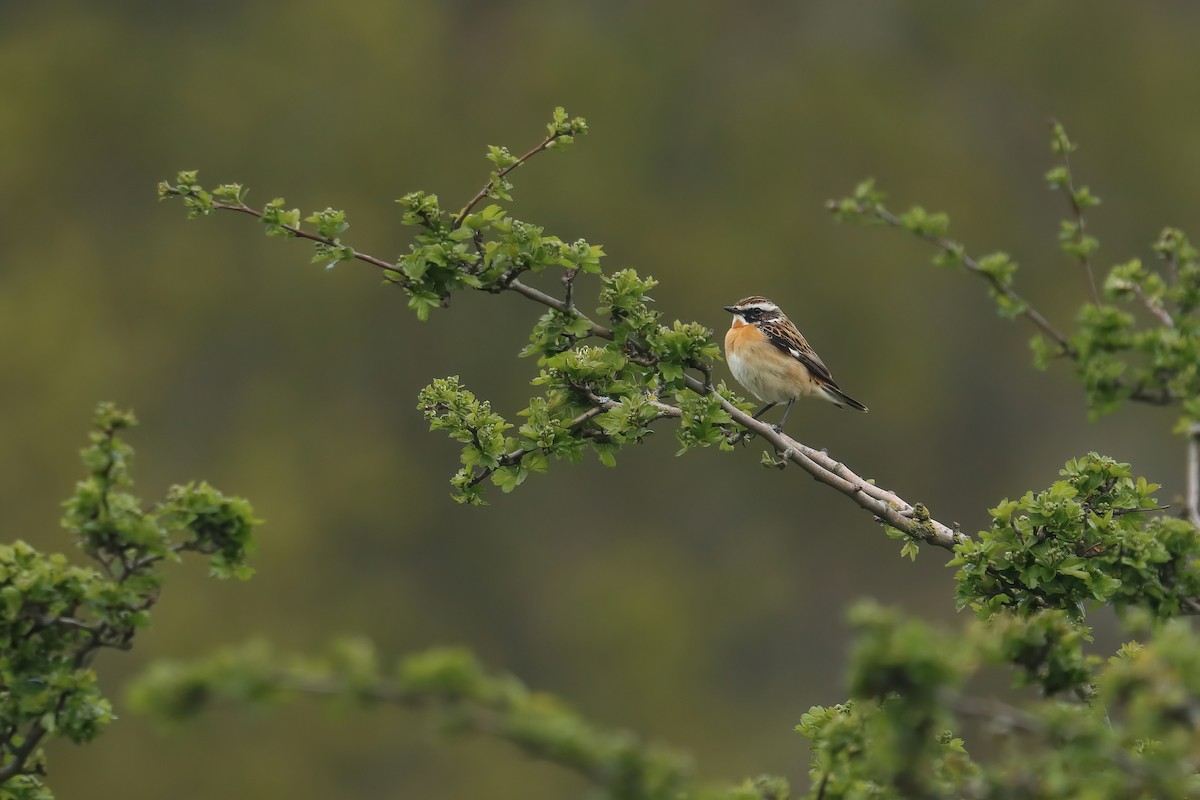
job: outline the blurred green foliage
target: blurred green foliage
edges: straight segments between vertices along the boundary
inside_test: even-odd
[[[0,546],[0,747],[0,796],[21,800],[51,797],[43,779],[47,772],[43,743],[58,737],[79,744],[90,742],[114,719],[111,703],[101,692],[91,663],[101,649],[129,650],[138,631],[147,627],[162,586],[161,563],[192,551],[208,555],[213,576],[248,578],[252,571],[244,562],[254,543],[250,533],[257,523],[246,500],[225,497],[207,484],[173,486],[164,501],[148,513],[127,490],[132,481],[128,471],[133,451],[117,434],[137,423],[132,414],[103,403],[96,411],[90,445],[81,452],[88,476],[78,483],[74,495],[66,501],[63,522],[75,545],[101,568],[71,566],[63,554],[43,555],[23,541]]]
[[[196,655],[266,629],[287,650],[315,650],[331,630],[361,629],[389,653],[449,642],[469,642],[490,663],[575,700],[584,716],[683,744],[715,776],[769,769],[803,783],[801,744],[783,735],[805,708],[845,697],[842,608],[865,591],[929,617],[946,618],[951,578],[932,557],[910,566],[882,556],[874,528],[821,487],[713,456],[673,460],[667,436],[608,471],[587,463],[523,485],[519,502],[497,495],[486,516],[442,500],[457,458],[410,407],[418,388],[454,372],[506,415],[524,405],[537,367],[510,360],[528,342],[529,324],[500,299],[462,295],[454,312],[420,327],[356,268],[305,273],[288,247],[257,240],[234,220],[184,227],[145,190],[181,164],[244,181],[260,204],[279,191],[304,208],[346,208],[365,251],[394,255],[407,239],[391,201],[414,187],[436,187],[455,210],[481,186],[480,143],[519,140],[554,102],[588,111],[593,141],[557,166],[521,171],[518,216],[602,244],[614,264],[659,276],[658,307],[715,329],[726,324],[719,307],[752,291],[777,297],[831,365],[873,408],[867,419],[807,406],[794,431],[926,500],[970,531],[985,527],[996,498],[1054,482],[1054,466],[1090,449],[1109,454],[1166,484],[1158,496],[1177,507],[1183,458],[1154,408],[1083,423],[1076,388],[1061,370],[1030,376],[1021,337],[989,315],[969,282],[927,271],[920,247],[829,225],[820,203],[866,173],[892,194],[955,211],[956,234],[986,251],[1002,247],[1022,263],[1022,291],[1055,320],[1068,320],[1088,293],[1072,258],[1042,258],[1058,235],[1062,199],[1036,190],[1045,165],[1045,115],[1055,112],[1086,143],[1071,162],[1106,199],[1087,218],[1108,259],[1127,262],[1167,224],[1185,225],[1200,162],[1190,137],[1200,111],[1178,100],[1200,90],[1192,5],[1097,2],[977,4],[773,3],[745,15],[718,4],[354,3],[331,15],[323,3],[178,5],[121,1],[0,6],[0,313],[1,525],[44,549],[57,549],[52,507],[73,477],[68,463],[80,419],[100,396],[137,407],[150,424],[143,486],[153,495],[167,488],[158,475],[199,475],[255,498],[266,554],[254,582],[216,589],[184,570],[130,657]],[[534,796],[561,796],[577,785],[483,743],[431,748],[418,721],[354,716],[362,738],[348,742],[339,721],[300,707],[267,718],[215,715],[182,740],[162,740],[134,719],[55,765],[60,796],[89,795],[96,783],[125,786],[126,797],[204,797],[219,790],[316,797],[386,792],[459,796],[517,781]],[[538,506],[556,524],[534,525],[526,505]],[[617,506],[598,502],[597,484],[622,498]],[[1101,617],[1097,641],[1116,637]]]

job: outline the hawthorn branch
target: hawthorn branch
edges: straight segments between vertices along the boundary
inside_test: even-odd
[[[1194,525],[1200,527],[1200,424],[1193,424],[1188,432],[1187,459],[1187,492],[1186,511],[1188,520]]]
[[[1020,313],[1044,334],[1058,345],[1062,354],[1073,360],[1077,359],[1079,354],[1071,345],[1067,337],[1057,330],[1049,320],[1013,289],[982,268],[977,260],[962,250],[961,245],[943,236],[927,231],[913,233],[949,253],[960,255],[963,266],[969,271],[985,279],[995,291],[1023,309]],[[881,220],[894,227],[907,230],[898,216],[881,206],[861,209],[872,213]]]
[[[783,458],[802,468],[816,480],[832,487],[845,495],[861,507],[871,512],[884,523],[928,544],[952,550],[956,544],[968,538],[965,534],[932,518],[925,520],[917,504],[910,503],[895,493],[875,485],[826,453],[803,444],[743,411],[699,380],[689,375],[685,377],[688,387],[699,394],[712,394],[720,399],[721,405],[737,425],[754,433],[773,445]]]
[[[902,531],[916,539],[949,550],[968,536],[930,517],[919,504],[910,503],[895,493],[875,485],[824,452],[805,445],[747,414],[713,389],[708,373],[704,381],[685,374],[686,387],[698,394],[716,396],[735,424],[756,434],[774,446],[784,460],[796,464],[818,481],[836,489],[885,524]],[[588,335],[607,340],[615,338],[610,329],[589,319],[566,301],[553,296],[513,278],[497,288],[512,291],[542,305],[590,322]],[[963,261],[967,268],[988,279],[997,289],[1025,308],[1022,313],[1060,346],[1065,354],[1078,358],[1065,337],[1012,290],[982,270],[974,259],[964,255]],[[404,286],[408,281],[399,266],[354,249],[355,259],[401,277],[397,282]],[[546,148],[558,137],[552,134],[500,173],[500,178]],[[296,237],[333,246],[340,242],[287,225],[280,226]],[[232,204],[214,201],[211,207],[261,218],[263,213],[243,204]],[[653,364],[656,359],[631,339],[631,359],[641,364]],[[493,186],[490,179],[488,184],[468,203],[455,222],[456,227]],[[943,237],[925,233],[924,238],[949,251],[955,245]],[[885,209],[879,208],[874,212],[890,224],[900,227],[900,220]],[[527,453],[516,450],[504,457],[508,467]],[[663,416],[678,416],[681,412],[675,407],[663,404]],[[493,468],[473,479],[473,486],[494,472]],[[187,194],[178,190],[169,190],[174,194]]]
[[[399,280],[391,279],[402,285],[407,285],[408,281],[401,268],[391,262],[354,250],[354,259],[370,264],[390,273],[400,276]],[[280,228],[287,231],[294,237],[332,246],[338,246],[342,244],[328,237],[308,232],[299,227],[285,224],[279,224]],[[211,205],[213,209],[231,211],[248,215],[260,219],[264,216],[263,212],[244,204],[232,204],[213,200]],[[189,192],[183,192],[172,186],[164,190],[171,195],[188,196]]]
[[[961,245],[947,238],[928,231],[919,232],[908,231],[914,235],[931,243],[946,252],[956,255],[967,270],[983,278],[995,291],[1023,309],[1018,316],[1023,316],[1041,332],[1058,346],[1059,354],[1078,363],[1080,355],[1067,338],[1040,312],[1011,287],[1005,285],[980,266],[979,262],[964,251]],[[1173,404],[1179,400],[1168,388],[1150,389],[1139,383],[1130,388],[1129,399],[1150,405],[1163,406]],[[907,231],[900,218],[882,206],[868,206],[860,203],[856,210],[863,214],[870,214],[889,225]],[[1127,385],[1118,379],[1112,384],[1119,388]],[[1149,308],[1155,315],[1162,319],[1157,309]],[[836,207],[836,203],[831,201],[830,208]]]
[[[593,407],[582,413],[569,422],[565,427],[570,430],[576,429],[592,419],[622,405],[620,401],[605,397],[600,397],[585,387],[580,387],[589,401],[593,403]],[[499,459],[496,466],[483,469],[467,484],[468,488],[475,486],[487,478],[498,469],[518,464],[524,456],[543,448],[534,447],[530,448],[520,448],[506,454]],[[648,404],[658,409],[658,415],[650,419],[646,420],[646,424],[668,417],[677,417],[681,415],[680,408],[655,400],[649,400]]]
[[[1087,252],[1081,248],[1086,238],[1086,223],[1083,208],[1078,200],[1070,164],[1069,150],[1073,147],[1066,140],[1064,132],[1063,137],[1064,145],[1061,152],[1064,167],[1066,171],[1066,194],[1073,214],[1075,218],[1076,227],[1072,238],[1077,250],[1076,256],[1086,273],[1094,302],[1098,307],[1101,303],[1101,299]],[[1056,120],[1050,119],[1051,127],[1061,132]]]
[[[967,537],[959,531],[934,519],[918,519],[917,506],[905,500],[895,493],[876,486],[824,452],[805,445],[750,416],[716,393],[709,382],[687,375],[685,379],[689,389],[701,395],[714,394],[720,397],[721,405],[737,425],[758,435],[771,444],[789,461],[802,468],[818,481],[836,489],[884,523],[924,542],[949,550]],[[514,279],[503,287],[539,304],[590,322],[589,336],[610,340],[615,337],[610,329],[589,319],[564,301]],[[391,273],[403,273],[394,264],[355,250],[354,258]],[[233,211],[261,218],[261,212],[247,206],[213,202],[213,208]],[[283,226],[298,237],[333,245],[333,240],[288,226]],[[1033,318],[1066,348],[1066,341],[1039,314]],[[508,461],[500,466],[515,464],[526,452],[515,451],[505,457]],[[653,363],[653,357],[645,353],[637,353],[639,363]],[[493,468],[472,481],[473,486],[494,472]],[[663,405],[674,410],[663,415],[679,415],[678,409]],[[546,149],[540,146],[527,156]]]
[[[452,226],[455,230],[460,227],[466,217],[476,205],[493,191],[502,179],[522,165],[535,155],[548,149],[553,142],[563,134],[553,132],[533,148],[520,157],[511,165],[495,173],[484,186],[464,207],[455,218]]]
[[[1171,328],[1175,328],[1175,321],[1171,315],[1162,304],[1156,301],[1146,294],[1142,286],[1136,283],[1131,283],[1131,289],[1151,314],[1152,314],[1166,327]]]

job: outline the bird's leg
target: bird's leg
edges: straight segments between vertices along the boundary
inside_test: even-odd
[[[750,440],[754,435],[753,431],[746,430],[729,439],[729,444],[736,444],[740,442],[744,443]],[[772,402],[765,405],[753,415],[753,419],[758,420],[763,414],[777,405],[777,403]]]
[[[791,408],[795,400],[793,399],[788,401],[781,419],[777,425],[772,426],[777,433],[783,433],[783,428],[785,424]]]
[[[754,414],[752,418],[756,420],[760,418],[762,414],[771,409],[777,405],[777,403],[772,402],[766,404],[759,411]],[[790,408],[790,402],[789,405]]]

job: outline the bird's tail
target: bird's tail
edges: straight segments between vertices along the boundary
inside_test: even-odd
[[[840,408],[845,408],[849,407],[862,412],[867,412],[868,410],[866,406],[846,394],[836,387],[827,384],[820,387],[825,398],[836,405]]]

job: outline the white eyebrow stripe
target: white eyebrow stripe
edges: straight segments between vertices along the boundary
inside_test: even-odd
[[[773,303],[763,302],[751,304],[742,307],[742,311],[753,310],[757,310],[766,312],[769,311],[779,311],[779,307]]]

